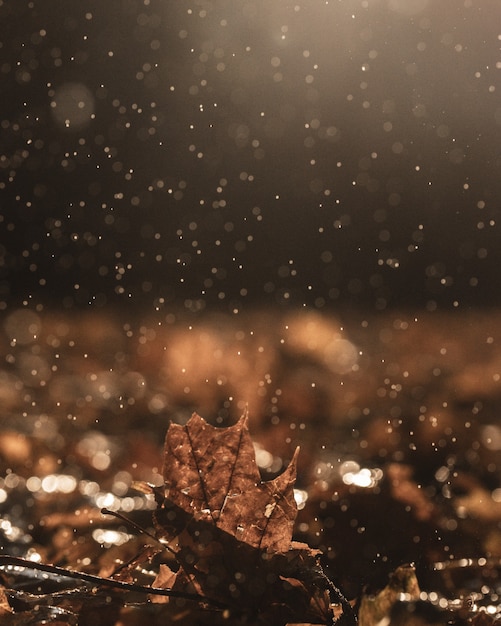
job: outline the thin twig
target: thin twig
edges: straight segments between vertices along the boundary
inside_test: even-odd
[[[173,556],[177,557],[177,554],[169,545],[164,543],[151,533],[123,515],[121,513],[104,508],[102,508],[100,512],[104,515],[108,515],[113,516],[121,520],[135,529],[154,540],[157,543],[164,549],[170,552]]]
[[[0,568],[16,567],[40,571],[55,575],[88,582],[100,586],[104,586],[147,594],[180,598],[193,601],[200,603],[205,603],[221,609],[228,608],[225,604],[213,599],[175,590],[152,587],[105,578],[82,572],[70,570],[52,565],[48,565],[27,560],[22,558],[5,555],[0,555]]]
[[[342,615],[339,619],[343,617],[348,620],[348,624],[352,626],[357,626],[358,621],[354,610],[352,606],[345,596],[323,572],[322,572],[321,576],[325,583],[329,591],[333,594],[337,601],[341,604],[342,610]]]

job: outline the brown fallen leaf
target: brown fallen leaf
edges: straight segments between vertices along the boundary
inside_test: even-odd
[[[395,604],[404,598],[408,601],[418,600],[420,595],[420,590],[414,567],[410,565],[404,565],[398,567],[390,576],[388,584],[375,596],[363,596],[360,605],[358,616],[359,626],[377,626],[382,620],[386,620],[386,624],[390,622],[390,615]]]
[[[218,528],[255,547],[277,552],[289,550],[297,510],[293,489],[295,481],[297,450],[287,469],[277,478],[268,482],[262,482],[255,458],[254,448],[247,428],[247,418],[243,417],[235,426],[224,429],[213,427],[195,413],[185,426],[171,425],[166,436],[163,471],[166,493],[169,500],[197,519],[204,519],[215,524]]]
[[[297,512],[294,494],[297,451],[288,468],[272,481],[262,482],[255,459],[253,446],[245,416],[233,426],[223,429],[214,428],[195,413],[185,426],[171,425],[166,435],[163,473],[165,485],[156,491],[158,506],[155,516],[157,537],[168,542],[180,566],[176,573],[164,566],[154,583],[155,587],[167,585],[226,605],[233,619],[245,618],[248,623],[260,624],[273,623],[278,625],[293,622],[325,624],[333,623],[333,615],[330,607],[329,582],[321,570],[318,551],[310,549],[307,545],[292,542],[292,531]]]
[[[3,587],[0,586],[0,617],[1,617],[12,614],[13,610],[9,603],[8,599]]]

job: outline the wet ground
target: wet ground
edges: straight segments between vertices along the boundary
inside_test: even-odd
[[[380,589],[397,565],[414,562],[422,588],[451,599],[470,594],[497,613],[501,551],[501,312],[472,311],[467,313],[388,313],[377,317],[321,315],[314,313],[256,311],[232,317],[215,314],[191,318],[173,313],[127,320],[121,312],[96,315],[40,312],[20,308],[0,319],[2,361],[0,365],[0,541],[3,553],[108,576],[117,561],[132,557],[143,540],[133,527],[99,512],[104,507],[118,512],[146,529],[151,525],[152,500],[134,489],[134,481],[162,484],[162,441],[170,421],[184,423],[194,410],[216,425],[227,426],[248,410],[258,463],[265,478],[278,474],[300,444],[297,538],[323,550],[325,570],[350,598],[358,597],[363,589]]]

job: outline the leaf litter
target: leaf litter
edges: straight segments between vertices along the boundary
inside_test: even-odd
[[[70,626],[104,625],[139,626],[147,616],[152,624],[174,623],[186,626],[197,624],[261,625],[326,624],[355,625],[357,616],[362,626],[447,624],[493,626],[498,614],[476,608],[475,602],[483,598],[472,593],[454,600],[420,590],[414,565],[396,567],[385,588],[375,595],[366,589],[357,602],[348,602],[321,569],[322,551],[293,540],[297,512],[294,490],[298,449],[286,469],[272,480],[262,481],[245,415],[233,426],[217,429],[195,413],[185,425],[171,424],[165,438],[161,484],[133,483],[133,487],[153,504],[142,511],[143,516],[153,513],[153,527],[151,531],[116,510],[81,507],[72,513],[56,512],[41,516],[40,528],[52,535],[53,550],[45,559],[58,565],[42,563],[43,551],[27,550],[34,560],[1,553],[0,625],[25,626],[35,624]],[[391,496],[422,522],[441,515],[439,508],[434,510],[403,465],[387,467]],[[80,533],[98,524],[105,529],[114,519],[134,531],[123,545],[101,546],[99,552]],[[436,561],[435,569],[454,590],[455,571],[467,568],[496,576],[499,563],[494,559]],[[75,563],[84,564],[98,573],[75,570]],[[352,501],[356,492],[350,487]]]
[[[304,496],[294,527],[294,537],[324,554],[311,554],[314,572],[319,558],[326,573],[351,598],[358,598],[354,611],[359,613],[363,598],[374,598],[400,563],[416,563],[416,576],[424,589],[416,601],[400,590],[382,623],[494,623],[501,613],[499,576],[501,569],[499,470],[499,315],[457,319],[427,320],[370,320],[359,334],[353,321],[350,335],[361,347],[360,368],[342,376],[344,396],[330,378],[316,378],[316,403],[304,404],[304,387],[296,388],[307,372],[279,377],[281,362],[263,365],[281,387],[281,397],[267,396],[266,402],[276,401],[278,423],[269,429],[264,407],[252,406],[254,436],[270,458],[263,461],[258,448],[258,464],[264,475],[276,476],[284,458],[291,458],[295,439],[301,443],[299,485]],[[57,331],[33,344],[6,347],[16,361],[0,374],[2,409],[0,501],[1,579],[6,592],[1,607],[4,623],[125,624],[176,622],[186,624],[258,618],[234,599],[216,600],[223,583],[210,587],[202,567],[219,541],[245,573],[233,545],[236,537],[219,528],[195,565],[203,573],[185,571],[174,553],[183,539],[188,571],[195,539],[216,525],[222,507],[202,505],[193,521],[180,505],[176,524],[164,519],[165,528],[152,528],[152,511],[174,495],[169,481],[160,474],[162,421],[151,420],[145,430],[144,415],[168,415],[183,424],[191,407],[199,406],[220,425],[236,420],[237,401],[229,408],[204,404],[205,385],[196,386],[196,370],[183,363],[195,376],[187,404],[183,383],[180,398],[173,393],[181,381],[168,377],[173,389],[165,390],[164,350],[140,363],[124,361],[121,355],[135,353],[134,346],[118,344],[103,358],[101,336],[93,353],[84,334],[69,333],[86,346],[85,358],[76,359],[70,342],[55,349]],[[232,382],[221,397],[247,398],[264,374],[256,366],[240,372],[227,353],[225,374]],[[39,386],[32,384],[25,354],[40,350],[56,374]],[[259,338],[254,346],[229,343],[231,353],[264,345],[268,356],[274,344]],[[265,503],[261,530],[277,515],[275,498]],[[354,409],[370,405],[369,416],[347,421]],[[190,591],[173,597],[170,586],[183,587],[183,575]],[[282,571],[284,579],[304,581],[296,572]],[[134,480],[149,482],[141,492],[132,490]],[[234,370],[241,373],[240,385],[231,378]],[[200,595],[201,584],[210,589],[210,596]],[[338,604],[333,608],[336,619],[343,612]],[[170,334],[158,344],[172,345]],[[151,601],[169,595],[167,604]],[[198,342],[192,358],[199,360]],[[240,523],[238,533],[251,530]],[[328,388],[323,405],[317,401]],[[78,420],[71,411],[79,406]],[[103,507],[114,515],[101,515]],[[299,427],[290,438],[292,426]]]
[[[270,481],[261,481],[246,415],[230,428],[216,428],[194,413],[186,425],[171,424],[165,437],[162,486],[140,485],[142,490],[153,495],[158,506],[153,515],[154,533],[140,529],[145,543],[129,561],[118,566],[106,577],[72,571],[60,567],[30,562],[18,557],[0,556],[0,564],[5,570],[5,589],[0,599],[0,623],[24,624],[39,623],[84,624],[92,621],[95,610],[106,610],[105,623],[114,624],[123,606],[129,617],[142,608],[162,619],[168,617],[179,623],[270,624],[354,624],[356,620],[351,605],[323,572],[320,563],[321,552],[292,539],[297,510],[294,494],[298,448],[286,470]],[[48,593],[42,583],[36,593],[24,591],[9,582],[28,575],[29,570],[37,570],[58,589]],[[154,578],[144,585],[138,579],[138,572],[150,570],[155,559],[158,567]],[[121,514],[103,509],[102,513],[125,519]]]
[[[57,496],[43,492],[33,512],[41,512],[38,528],[31,530],[41,543],[16,556],[16,550],[33,540],[4,520],[2,531],[20,534],[12,554],[0,553],[0,626],[42,624],[69,626],[139,626],[147,616],[153,625],[173,622],[185,626],[196,624],[263,625],[324,624],[355,625],[358,616],[361,626],[445,624],[491,626],[498,620],[495,606],[484,607],[488,593],[456,593],[464,584],[457,579],[468,570],[494,586],[500,569],[497,558],[435,560],[434,571],[454,599],[420,590],[415,566],[398,566],[383,589],[374,595],[368,588],[349,603],[329,578],[347,573],[350,563],[345,561],[345,571],[324,573],[325,556],[322,551],[292,538],[298,534],[295,484],[298,449],[286,469],[272,480],[262,481],[246,415],[231,427],[216,428],[194,413],[185,425],[171,424],[165,437],[161,482],[132,482],[130,486],[144,498],[138,511],[142,525],[115,509],[85,505],[71,511],[72,494],[65,496],[63,508]],[[389,463],[386,468],[387,488],[394,508],[386,512],[393,517],[400,505],[417,524],[439,523],[446,511],[419,487],[407,465]],[[485,494],[474,482],[467,497],[456,499],[463,507],[483,511],[480,504]],[[308,507],[328,515],[326,483],[321,481],[320,502],[311,488]],[[373,487],[379,505],[385,502],[384,484]],[[352,508],[357,502],[357,488],[346,482]],[[99,525],[99,540],[89,541],[84,534]],[[44,533],[51,536],[52,549],[42,549]],[[107,532],[125,537],[121,542],[105,539]],[[97,483],[84,482],[84,492],[97,490]],[[468,482],[463,474],[456,474],[457,484]],[[335,486],[335,503],[340,496],[339,486]],[[338,527],[341,537],[347,537],[342,527]],[[351,557],[356,563],[357,553],[351,550]],[[119,530],[111,530],[119,521]]]

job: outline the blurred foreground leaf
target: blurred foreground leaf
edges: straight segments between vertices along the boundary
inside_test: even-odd
[[[364,596],[361,601],[359,611],[359,622],[360,626],[376,626],[381,623],[385,624],[389,624],[392,610],[397,603],[404,600],[408,602],[418,600],[420,595],[420,590],[414,567],[409,565],[404,565],[397,568],[391,575],[388,583],[376,596]]]

